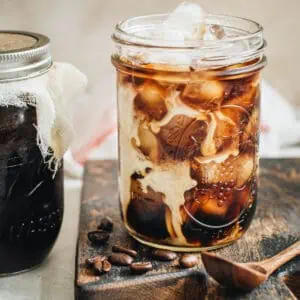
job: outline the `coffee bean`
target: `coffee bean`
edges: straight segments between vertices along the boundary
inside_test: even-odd
[[[168,250],[164,250],[158,249],[152,252],[152,257],[157,260],[164,261],[172,261],[176,259],[177,258],[177,254],[174,252]]]
[[[111,263],[107,260],[104,260],[102,263],[102,268],[103,272],[107,273],[108,272],[110,271],[112,266],[111,267]]]
[[[86,261],[86,265],[89,267],[93,267],[94,265],[97,261],[101,261],[101,262],[107,258],[104,256],[95,256],[93,257],[87,258]]]
[[[132,263],[130,266],[131,272],[134,274],[143,274],[147,272],[152,270],[153,268],[151,262],[135,262],[137,263]]]
[[[92,244],[99,246],[102,245],[107,242],[110,236],[109,237],[109,233],[103,230],[99,230],[97,231],[93,231],[88,233],[88,238]]]
[[[110,258],[108,258],[111,263],[111,264],[121,266],[126,266],[130,265],[133,261],[133,258],[130,256],[126,254],[122,253],[113,253],[113,254],[108,257]]]
[[[134,258],[137,256],[137,252],[135,250],[121,246],[115,245],[112,247],[112,251],[115,252],[124,253],[129,255]]]
[[[96,272],[98,275],[102,274],[103,270],[103,262],[101,261],[97,261],[95,262],[93,267]]]
[[[85,262],[88,267],[92,267],[97,260],[97,256],[95,257],[87,258]]]
[[[107,216],[108,217],[104,217],[101,221],[100,226],[99,224],[98,229],[104,230],[110,232],[113,230],[113,225],[114,225],[112,220],[111,218]]]
[[[196,255],[190,254],[185,254],[180,258],[179,263],[182,268],[191,268],[198,264],[198,257]]]

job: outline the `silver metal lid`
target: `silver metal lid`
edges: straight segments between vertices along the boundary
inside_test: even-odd
[[[50,48],[50,42],[49,38],[43,35],[35,33],[19,31],[0,31],[0,81],[18,80],[39,75],[47,71],[52,64],[52,60]]]

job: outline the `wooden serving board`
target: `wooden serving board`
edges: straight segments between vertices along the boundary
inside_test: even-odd
[[[153,261],[154,270],[143,275],[131,275],[127,267],[113,267],[109,273],[97,277],[88,270],[85,265],[85,259],[96,254],[110,254],[112,245],[116,243],[136,249],[139,253],[137,260],[150,259],[150,248],[141,245],[127,234],[122,224],[119,211],[117,177],[117,163],[113,161],[91,161],[86,164],[82,196],[79,235],[77,249],[75,286],[77,299],[136,299],[140,300],[157,299],[164,300],[183,299],[297,299],[295,295],[299,297],[300,275],[300,258],[295,259],[287,264],[278,271],[264,284],[250,293],[246,293],[219,286],[215,281],[208,277],[200,260],[196,268],[184,270],[179,268],[176,261],[168,263]],[[273,255],[300,239],[300,159],[261,159],[259,200],[256,215],[250,228],[244,236],[237,242],[225,248],[215,251],[219,254],[239,262],[245,262],[264,259]],[[87,238],[87,232],[95,230],[103,216],[110,216],[114,221],[114,230],[109,242],[106,246],[96,248],[90,244]],[[294,289],[294,295],[288,287],[288,285]]]

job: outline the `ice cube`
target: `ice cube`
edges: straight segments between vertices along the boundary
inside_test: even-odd
[[[178,6],[169,16],[167,20],[165,21],[164,25],[164,29],[168,37],[168,34],[172,38],[176,37],[179,40],[183,38],[188,40],[192,39],[196,39],[204,35],[203,25],[204,19],[207,13],[202,9],[200,5],[191,2],[185,1]],[[175,32],[178,34],[171,35]]]
[[[259,76],[260,75],[256,74],[245,78],[230,80],[225,83],[225,90],[224,105],[232,105],[241,107],[250,111],[257,102],[260,96],[259,81]]]
[[[168,18],[165,22],[163,28],[164,26],[165,37],[168,37],[170,39],[183,40],[215,40],[222,39],[227,35],[223,27],[217,24],[205,24],[205,18],[208,14],[199,4],[192,2],[185,1],[181,4],[170,14]]]
[[[190,213],[194,215],[196,219],[205,223],[209,223],[209,222],[220,225],[231,221],[239,216],[241,212],[247,205],[251,199],[249,199],[249,188],[250,187],[246,186],[241,189],[233,189],[229,192],[225,192],[221,189],[225,186],[219,185],[211,185],[204,188],[200,188],[195,190],[194,195],[194,203],[190,206],[191,210]]]
[[[242,154],[232,162],[232,170],[234,175],[236,179],[236,186],[238,187],[242,187],[250,178],[252,174],[253,176],[255,164],[255,154],[253,153],[244,153],[246,154]]]
[[[138,90],[145,103],[150,106],[158,104],[162,102],[166,93],[166,90],[155,81],[153,80],[147,80]]]
[[[231,221],[239,216],[243,209],[250,204],[253,200],[250,196],[250,188],[249,190],[250,183],[241,188],[237,188],[230,184],[219,183],[215,184],[201,184],[185,193],[185,209],[197,220],[204,223],[212,225],[220,225]]]
[[[152,162],[157,163],[159,162],[160,158],[160,148],[159,143],[157,138],[152,132],[150,128],[144,123],[143,122],[138,129],[138,135],[140,144],[139,148],[144,155],[149,158]]]
[[[196,3],[187,1],[180,4],[173,12],[169,14],[165,21],[159,24],[150,30],[145,30],[138,33],[137,35],[151,39],[155,46],[158,42],[160,46],[170,46],[170,42],[174,43],[179,47],[183,47],[187,45],[192,41],[215,40],[226,38],[226,32],[222,26],[217,24],[208,24],[206,19],[208,15],[202,7]],[[148,63],[173,64],[174,62],[179,65],[196,65],[198,69],[202,64],[195,53],[190,55],[189,51],[180,53],[176,51],[176,53],[172,53],[172,51],[166,52],[146,51],[141,55],[141,59]]]
[[[239,145],[239,133],[241,129],[242,117],[244,116],[239,110],[233,109],[222,109],[215,113],[217,122],[216,130],[214,136],[214,141],[216,148],[218,152],[226,150],[230,148],[238,149]],[[247,125],[247,118],[245,123]]]
[[[192,178],[198,180],[196,181],[200,184],[207,184],[228,183],[232,184],[231,183],[235,184],[235,181],[232,172],[232,166],[229,170],[229,167],[228,160],[222,163],[219,163],[211,162],[207,164],[199,163],[194,160],[191,163],[191,170]]]
[[[233,200],[233,191],[231,191],[229,195],[227,192],[226,198],[220,190],[219,192],[217,185],[205,185],[207,186],[197,187],[188,192],[192,194],[189,196],[194,199],[185,203],[185,207],[190,214],[194,216],[195,219],[201,222],[210,224],[211,222],[216,223],[224,223],[229,207]],[[185,196],[187,196],[187,192]]]
[[[136,110],[146,116],[148,120],[161,120],[167,113],[167,108],[164,100],[168,91],[153,80],[148,80],[138,88],[139,93],[137,95],[134,100],[135,111]]]
[[[191,172],[192,178],[196,180],[200,184],[225,184],[228,189],[234,187],[241,188],[249,180],[252,175],[254,171],[255,163],[255,153],[243,153],[236,157],[231,156],[223,162],[219,163],[211,162],[206,164],[204,163],[198,163],[195,159],[191,163]]]
[[[203,80],[198,82],[189,84],[186,86],[181,95],[181,98],[184,103],[189,106],[196,109],[213,110],[219,108],[223,100],[224,91],[224,87],[222,82],[214,80]]]

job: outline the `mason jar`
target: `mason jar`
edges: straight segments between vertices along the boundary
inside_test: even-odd
[[[44,94],[43,86],[37,86],[40,80],[52,68],[52,62],[49,39],[45,36],[35,33],[11,31],[0,31],[0,38],[0,276],[22,272],[38,265],[48,256],[57,238],[61,227],[64,209],[63,190],[63,168],[61,163],[54,172],[48,161],[52,155],[52,149],[42,149],[50,155],[42,155],[41,148],[41,141],[38,133],[40,124],[37,119],[37,110],[42,108],[34,100],[36,95],[30,94],[34,89],[37,93]],[[50,115],[50,111],[45,114]]]
[[[260,72],[267,62],[264,53],[265,44],[262,27],[254,21],[235,17],[208,14],[198,27],[201,38],[184,40],[176,38],[176,32],[165,32],[164,24],[169,15],[151,15],[127,20],[117,25],[113,37],[116,47],[112,61],[117,70],[117,86],[119,133],[119,179],[121,211],[125,226],[130,234],[140,242],[154,247],[170,249],[178,251],[196,251],[221,247],[235,241],[245,233],[254,215],[257,199],[258,141],[260,106]]]

